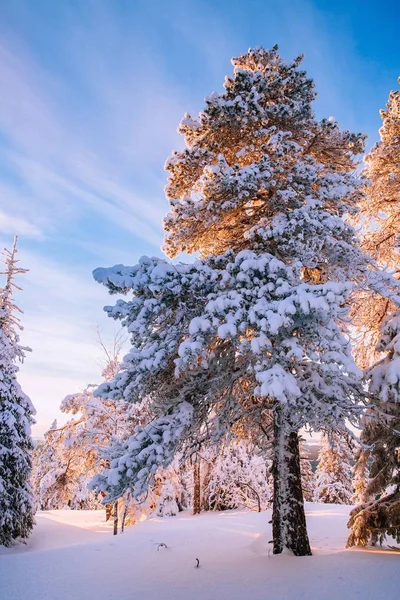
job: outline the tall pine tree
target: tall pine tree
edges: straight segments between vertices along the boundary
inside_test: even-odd
[[[286,65],[275,49],[255,49],[233,60],[234,74],[226,79],[224,93],[211,95],[197,120],[186,114],[178,130],[185,136],[186,149],[174,153],[165,166],[170,174],[166,192],[172,208],[165,220],[167,254],[173,257],[182,252],[199,252],[201,260],[189,265],[169,263],[160,259],[144,257],[137,266],[95,270],[94,277],[113,293],[133,293],[133,299],[105,308],[111,317],[122,320],[131,333],[132,348],[114,381],[99,387],[99,396],[137,401],[148,395],[157,417],[122,446],[115,449],[110,466],[96,483],[114,499],[130,485],[140,495],[160,464],[169,463],[178,450],[191,454],[209,439],[215,442],[238,426],[248,431],[260,447],[273,436],[273,470],[274,487],[273,520],[274,553],[290,548],[296,556],[310,554],[302,494],[298,431],[306,424],[312,429],[345,430],[347,419],[356,423],[360,408],[357,401],[360,391],[359,374],[351,358],[349,345],[337,324],[345,314],[344,306],[352,281],[364,279],[369,264],[359,247],[353,229],[342,218],[360,202],[360,181],[354,176],[355,156],[363,150],[364,136],[340,130],[335,120],[317,120],[312,110],[313,83],[300,68],[301,57]]]
[[[369,448],[362,453],[359,459],[359,468],[371,456],[373,460],[362,503],[352,511],[349,526],[352,530],[347,545],[364,545],[383,541],[386,535],[391,535],[400,541],[400,347],[400,283],[398,295],[390,300],[368,296],[364,298],[363,310],[359,313],[359,327],[371,332],[372,341],[379,337],[377,347],[372,346],[365,364],[374,363],[365,371],[369,394],[369,405],[361,437],[362,442]],[[388,265],[394,272],[394,278],[400,279],[400,91],[392,91],[386,109],[380,112],[383,122],[380,132],[381,139],[366,157],[367,168],[366,172],[370,180],[370,187],[361,206],[366,223],[363,243],[371,250],[382,265]]]
[[[5,248],[4,255],[5,271],[1,274],[5,276],[5,285],[0,291],[0,544],[10,546],[14,541],[29,537],[34,523],[34,502],[30,483],[32,443],[30,429],[35,411],[29,399],[22,391],[17,381],[18,361],[23,361],[25,349],[19,345],[18,330],[22,329],[16,313],[21,312],[13,301],[13,289],[20,289],[15,282],[15,277],[28,271],[18,266],[17,253],[17,237],[10,252]]]

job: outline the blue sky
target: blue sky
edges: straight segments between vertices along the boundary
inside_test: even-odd
[[[184,1],[98,0],[0,0],[0,244],[9,246],[15,233],[20,235],[20,259],[30,271],[23,280],[24,290],[17,298],[25,313],[22,341],[33,349],[22,368],[20,381],[39,411],[34,433],[40,436],[58,414],[61,398],[99,380],[101,352],[96,343],[95,325],[101,326],[107,341],[116,327],[103,315],[102,306],[110,300],[105,290],[92,281],[91,272],[96,267],[120,263],[134,264],[142,254],[159,254],[162,237],[161,220],[168,207],[162,191],[165,183],[164,162],[173,149],[183,145],[175,130],[184,112],[198,113],[207,94],[221,89],[224,76],[231,71],[230,58],[247,50],[249,46],[278,44],[286,60],[304,51],[306,69],[315,80],[318,93],[316,109],[319,116],[335,116],[343,127],[369,134],[369,145],[376,141],[380,124],[379,110],[385,103],[390,89],[396,88],[400,67],[398,40],[400,5],[394,0],[335,1],[247,0]]]

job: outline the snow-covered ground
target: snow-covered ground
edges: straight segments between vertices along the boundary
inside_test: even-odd
[[[111,525],[105,524],[103,511],[51,511],[37,513],[37,525],[28,544],[0,550],[0,600],[294,600],[381,600],[394,600],[400,598],[400,553],[383,549],[344,550],[349,506],[307,504],[307,517],[314,556],[298,558],[289,555],[273,556],[268,542],[271,538],[270,514],[233,511],[222,513],[205,513],[197,517],[185,512],[173,518],[153,518],[128,529],[123,535],[112,536]],[[196,557],[200,562],[200,567],[195,569]],[[160,542],[168,547],[159,547]]]

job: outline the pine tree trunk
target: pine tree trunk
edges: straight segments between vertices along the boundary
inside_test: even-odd
[[[304,556],[312,554],[308,537],[304,507],[301,478],[299,443],[297,432],[287,433],[285,425],[285,416],[282,410],[278,406],[274,415],[274,459],[272,468],[274,485],[273,508],[272,524],[273,528],[273,554],[279,554],[286,548],[296,556]]]
[[[125,500],[124,505],[122,517],[121,526],[121,533],[125,532],[124,531],[125,526],[125,522],[128,510],[128,502],[129,501]]]
[[[117,535],[118,531],[118,501],[115,501],[114,504],[113,513],[114,511],[114,529],[113,534],[116,535]]]
[[[111,518],[113,509],[113,504],[109,503],[108,502],[105,506],[105,510],[106,522]]]
[[[201,498],[200,475],[200,462],[197,460],[193,467],[194,490],[193,495],[193,514],[200,514],[201,510]]]

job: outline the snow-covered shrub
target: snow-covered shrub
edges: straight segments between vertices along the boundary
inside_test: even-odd
[[[179,508],[176,499],[176,495],[172,483],[167,479],[162,487],[161,496],[158,503],[156,514],[161,517],[168,516],[175,516],[179,513]]]
[[[351,442],[343,436],[337,434],[328,438],[326,435],[323,439],[324,443],[318,455],[318,464],[316,472],[316,480],[314,494],[314,501],[317,502],[343,504],[351,504],[353,493],[352,464],[354,455]]]
[[[209,465],[203,487],[203,505],[205,510],[222,510],[245,507],[261,511],[267,507],[271,497],[271,493],[268,481],[268,466],[265,459],[255,452],[254,448],[247,448],[243,442],[229,444],[216,453],[212,450],[206,454]]]

